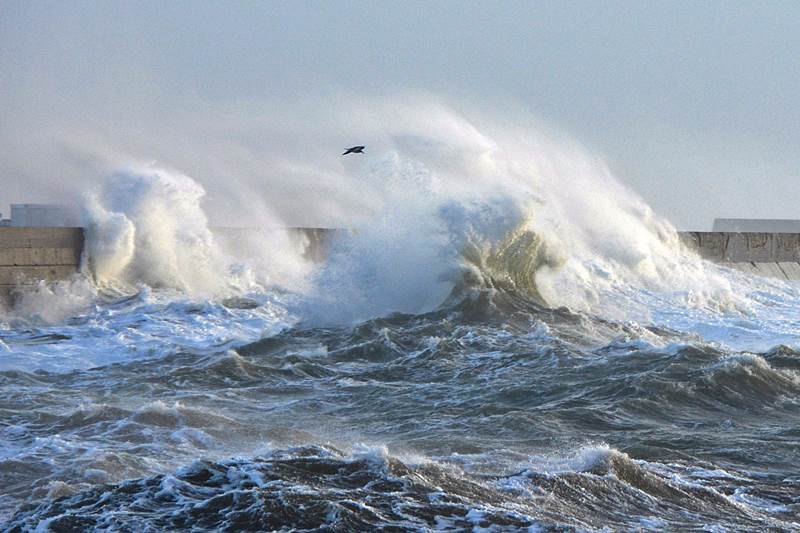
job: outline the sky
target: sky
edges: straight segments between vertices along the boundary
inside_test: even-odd
[[[800,4],[789,2],[348,2],[46,2],[0,0],[0,210],[7,216],[8,203],[70,201],[118,161],[152,159],[185,172],[203,183],[219,211],[235,211],[237,198],[225,198],[226,183],[248,183],[246,195],[272,195],[288,214],[310,202],[333,219],[358,205],[358,190],[337,190],[335,182],[318,177],[323,155],[353,144],[369,144],[348,121],[350,110],[422,94],[457,110],[472,109],[530,121],[566,135],[603,158],[614,174],[681,229],[710,229],[713,217],[800,218]]]

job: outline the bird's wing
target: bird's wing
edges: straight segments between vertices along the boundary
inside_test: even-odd
[[[356,146],[349,148],[341,155],[346,155],[352,153],[362,153],[365,148],[365,146]]]

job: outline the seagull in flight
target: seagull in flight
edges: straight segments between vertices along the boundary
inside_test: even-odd
[[[358,154],[363,154],[364,152],[365,146],[355,146],[350,148],[349,148],[341,155],[345,155],[353,153]]]

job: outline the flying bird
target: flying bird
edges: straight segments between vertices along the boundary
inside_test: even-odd
[[[356,146],[349,148],[341,155],[345,155],[353,153],[362,154],[364,153],[365,146]]]

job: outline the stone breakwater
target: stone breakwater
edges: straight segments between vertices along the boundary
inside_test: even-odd
[[[10,300],[14,292],[27,286],[35,284],[42,280],[57,280],[67,278],[79,271],[84,242],[84,233],[82,228],[57,227],[0,227],[0,299]]]
[[[65,279],[79,271],[84,244],[84,232],[82,228],[42,227],[0,227],[0,298],[7,302],[12,301],[15,292],[45,280]],[[800,233],[712,232],[680,232],[683,243],[694,249],[705,259],[756,275],[792,280],[800,280]],[[307,255],[316,261],[323,260],[330,237],[337,230],[324,228],[291,228],[291,232],[299,237],[304,237],[307,243]],[[236,239],[249,232],[269,231],[249,228],[214,228],[214,232],[222,239]]]
[[[64,280],[80,271],[85,239],[84,229],[79,227],[0,227],[0,305],[13,305],[15,295],[43,281]],[[338,230],[326,228],[288,228],[289,235],[303,244],[306,258],[315,261],[322,261],[326,255],[331,236]],[[216,227],[211,230],[221,243],[234,243],[239,240],[266,232],[275,231],[270,229]]]
[[[705,259],[752,274],[789,280],[800,280],[800,233],[729,232],[681,232],[680,236],[684,243],[695,250]]]

